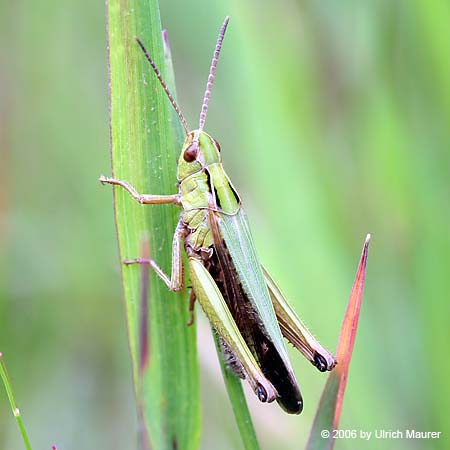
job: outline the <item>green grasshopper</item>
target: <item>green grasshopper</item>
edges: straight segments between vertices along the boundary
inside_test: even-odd
[[[334,357],[318,343],[292,309],[277,286],[259,261],[239,195],[232,185],[222,166],[219,143],[204,131],[206,116],[217,64],[225,32],[229,21],[227,16],[220,30],[211,65],[201,110],[198,130],[190,131],[183,115],[154,62],[140,40],[136,39],[180,119],[186,134],[178,164],[178,193],[171,195],[158,195],[140,194],[126,181],[100,176],[100,182],[123,187],[140,204],[173,204],[183,207],[173,240],[171,276],[166,275],[152,258],[138,258],[124,262],[148,264],[172,291],[180,291],[184,285],[182,249],[183,245],[187,255],[189,274],[192,286],[191,303],[197,298],[220,340],[223,355],[228,367],[242,379],[246,378],[261,402],[271,402],[275,399],[287,413],[298,414],[303,410],[303,400],[282,337],[286,338],[320,371],[332,370],[336,363]]]

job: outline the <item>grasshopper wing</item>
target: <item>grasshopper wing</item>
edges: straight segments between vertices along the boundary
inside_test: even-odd
[[[264,402],[271,402],[276,398],[277,394],[276,390],[263,374],[239,331],[224,299],[217,285],[200,260],[191,257],[189,260],[189,267],[190,277],[195,294],[210,322],[220,337],[225,343],[227,349],[232,351],[241,364],[242,371],[246,377],[260,400]]]
[[[232,315],[243,337],[259,364],[265,376],[273,385],[278,393],[277,401],[287,413],[299,414],[302,410],[303,403],[298,384],[289,360],[273,306],[250,232],[246,217],[241,207],[236,214],[230,215],[214,212],[210,212],[210,223],[215,249],[215,255],[222,270],[224,280],[222,292]]]
[[[312,335],[302,321],[291,307],[282,293],[265,268],[262,267],[264,276],[272,301],[279,325],[284,336],[290,342],[316,367],[321,371],[332,370],[336,364],[336,361],[332,354],[325,349]]]

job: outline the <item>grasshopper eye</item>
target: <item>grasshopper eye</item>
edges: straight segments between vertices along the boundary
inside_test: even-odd
[[[185,161],[189,163],[194,161],[197,157],[198,153],[198,143],[194,142],[184,151],[183,157]]]

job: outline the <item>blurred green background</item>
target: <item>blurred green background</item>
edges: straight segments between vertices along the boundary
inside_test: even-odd
[[[365,234],[372,233],[365,294],[341,422],[344,429],[442,431],[445,435],[439,440],[338,441],[336,449],[447,449],[450,402],[448,345],[450,242],[449,230],[450,106],[450,4],[442,1],[256,1],[247,0],[224,2],[165,0],[161,6],[162,22],[168,30],[173,54],[179,99],[189,124],[196,125],[216,34],[226,13],[231,16],[205,129],[220,141],[227,170],[244,200],[260,255],[303,318],[323,344],[334,350]],[[111,191],[98,185],[97,176],[110,173],[105,18],[103,2],[38,2],[1,2],[0,7],[0,79],[1,213],[0,350],[4,353],[34,449],[47,449],[54,443],[61,449],[136,449],[136,420],[122,300]],[[249,400],[263,449],[303,449],[325,378],[293,350],[292,358],[305,398],[305,412],[299,417],[286,416],[276,405],[261,405],[251,396]],[[241,445],[223,386],[207,325],[199,316],[199,348],[202,378],[203,416],[202,449],[239,449]],[[4,392],[0,387],[0,448],[23,448]]]

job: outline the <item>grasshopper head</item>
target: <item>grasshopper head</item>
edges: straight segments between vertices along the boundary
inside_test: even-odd
[[[201,170],[211,164],[219,163],[221,162],[220,151],[220,147],[217,141],[215,140],[204,131],[196,130],[188,134],[183,145],[178,164],[178,179],[181,180],[190,175]]]

